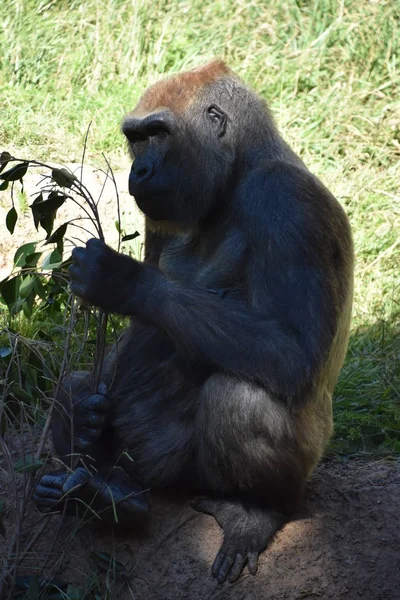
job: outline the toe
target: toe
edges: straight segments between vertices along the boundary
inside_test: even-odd
[[[36,486],[35,492],[35,496],[42,498],[46,498],[55,500],[59,500],[62,496],[62,492],[61,488],[57,487],[51,487],[44,485],[41,483]]]
[[[222,564],[223,563],[225,558],[225,554],[221,552],[219,552],[216,557],[212,566],[212,575],[217,578],[220,569]]]
[[[240,576],[246,563],[246,557],[244,554],[238,553],[236,555],[235,561],[233,564],[228,576],[228,582],[231,583],[235,582]]]
[[[51,473],[43,475],[40,481],[40,485],[46,488],[55,488],[61,490],[67,475],[63,472],[61,473]]]
[[[218,582],[220,584],[225,582],[232,566],[234,562],[234,558],[230,555],[226,555],[219,569],[219,571],[216,577]]]
[[[258,559],[259,555],[258,552],[250,552],[247,559],[248,569],[250,573],[250,574],[255,575],[257,571],[258,567]]]

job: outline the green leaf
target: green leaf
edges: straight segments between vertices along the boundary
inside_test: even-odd
[[[5,151],[0,154],[0,172],[2,172],[8,163],[12,158],[11,154],[8,152]],[[6,189],[8,187],[7,186],[4,188],[0,186],[0,190]]]
[[[16,315],[22,308],[25,301],[23,298],[17,298],[16,302],[11,306],[9,308],[11,315]]]
[[[77,179],[75,175],[65,168],[57,169],[59,168],[54,168],[51,175],[52,179],[61,187],[69,188],[69,190]]]
[[[23,267],[27,265],[27,260],[30,255],[35,252],[36,248],[36,242],[28,242],[28,243],[21,245],[17,250],[14,256],[14,267]]]
[[[0,165],[4,165],[8,163],[11,159],[12,157],[10,153],[6,151],[2,151],[0,155]]]
[[[8,230],[11,234],[13,234],[18,217],[17,211],[16,211],[15,207],[12,207],[8,212],[6,218],[6,226]]]
[[[34,252],[30,254],[28,254],[25,258],[25,267],[33,268],[36,267],[39,259],[42,255],[42,252]]]
[[[47,299],[48,293],[48,286],[46,281],[46,286],[43,285],[41,280],[40,277],[36,277],[35,280],[35,286],[34,284],[35,293],[43,300]]]
[[[20,286],[19,293],[19,294],[21,298],[27,298],[33,289],[34,287],[36,277],[32,275],[28,275],[23,278],[23,279]]]
[[[122,230],[120,222],[117,219],[115,222],[115,226],[119,234],[120,233],[121,235],[122,231]]]
[[[65,223],[59,227],[57,229],[51,236],[47,238],[45,243],[47,244],[52,243],[56,243],[62,240],[63,239],[67,229],[69,222]]]
[[[17,461],[13,466],[16,473],[24,472],[29,474],[33,474],[43,466],[44,462],[40,459],[36,459],[34,455],[26,455]]]
[[[56,248],[61,256],[63,256],[64,248],[64,240],[65,239],[61,238],[56,242]]]
[[[0,179],[10,182],[11,181],[16,181],[22,179],[26,173],[28,168],[28,162],[23,162],[0,174]]]
[[[135,233],[126,235],[122,237],[121,241],[123,242],[127,241],[132,240],[138,237],[140,234],[137,230]]]
[[[0,185],[0,191],[5,191],[8,187],[9,184],[8,181],[3,181]]]
[[[26,391],[26,390],[15,384],[13,387],[13,395],[19,400],[30,404],[32,401],[32,394]]]
[[[0,286],[0,290],[2,297],[4,301],[10,309],[17,300],[19,296],[19,289],[21,282],[21,276],[17,276],[13,277],[2,282]]]
[[[32,213],[36,230],[38,230],[38,229],[40,222],[40,212],[39,210],[35,212],[36,209],[32,208],[35,206],[40,206],[40,203],[43,202],[43,194],[41,193],[37,195],[37,196],[33,202],[30,206]]]
[[[39,224],[46,232],[48,237],[51,235],[57,211],[65,202],[67,198],[66,195],[58,191],[52,191],[44,201],[43,198],[43,194],[39,195],[30,206],[33,216],[36,229],[37,229]]]
[[[5,539],[6,535],[6,532],[5,527],[3,521],[3,516],[5,504],[5,502],[4,500],[0,500],[0,535],[2,535]]]
[[[42,270],[52,270],[57,268],[61,265],[62,261],[62,257],[60,253],[56,248],[55,250],[45,257],[45,258],[41,266]]]
[[[0,348],[0,358],[5,358],[11,354],[12,352],[12,348],[8,346],[5,346]]]
[[[34,305],[35,297],[35,293],[31,292],[27,297],[23,303],[22,305],[22,309],[24,314],[28,319],[31,317]]]

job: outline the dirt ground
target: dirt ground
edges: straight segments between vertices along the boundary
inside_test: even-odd
[[[101,531],[88,527],[71,536],[75,519],[66,519],[59,533],[59,541],[53,546],[54,533],[58,528],[60,517],[53,516],[51,525],[30,556],[21,572],[27,573],[34,564],[37,569],[47,551],[52,551],[51,562],[56,562],[63,549],[70,548],[56,577],[79,586],[83,584],[92,568],[90,556],[93,551],[111,553],[132,572],[128,585],[114,585],[111,597],[122,600],[195,600],[199,599],[264,600],[294,600],[320,598],[327,600],[400,600],[400,461],[367,462],[353,460],[346,463],[331,460],[325,462],[317,470],[310,483],[302,511],[295,520],[285,526],[261,557],[257,576],[250,576],[246,571],[236,584],[218,586],[210,574],[210,567],[221,542],[221,530],[211,517],[195,513],[188,505],[159,499],[154,502],[152,522],[149,531],[138,536],[133,532],[117,533]],[[4,474],[0,481],[0,496],[6,500],[5,523],[9,538],[12,527],[14,509],[7,501],[10,495]],[[0,545],[0,556],[4,556],[6,546],[3,539]],[[32,510],[31,519],[38,517]]]

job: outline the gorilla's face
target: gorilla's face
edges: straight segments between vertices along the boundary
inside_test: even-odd
[[[134,112],[124,120],[122,130],[128,141],[134,159],[129,177],[129,192],[135,199],[140,209],[153,221],[169,221],[181,223],[192,223],[204,218],[215,205],[219,196],[227,186],[231,171],[232,164],[231,151],[227,157],[221,141],[227,127],[227,116],[215,105],[197,106],[180,118],[169,110],[156,111],[142,118],[136,117]]]

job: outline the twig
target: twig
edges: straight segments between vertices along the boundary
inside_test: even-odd
[[[100,381],[103,368],[105,351],[106,341],[106,333],[108,320],[108,316],[106,313],[100,312],[99,317],[97,324],[97,332],[95,356],[93,369],[91,379],[91,388],[94,393],[97,392]]]
[[[121,223],[120,206],[120,199],[117,185],[113,170],[109,161],[103,152],[103,157],[111,174],[111,179],[112,179],[115,191],[117,203],[117,207],[118,223],[119,224],[118,231],[118,245],[117,249],[119,253],[120,250],[121,242],[121,236],[120,227]]]
[[[90,121],[87,128],[84,140],[81,162],[81,180],[83,177],[83,169],[86,153],[87,147],[87,143],[90,130],[92,123],[92,121]]]

